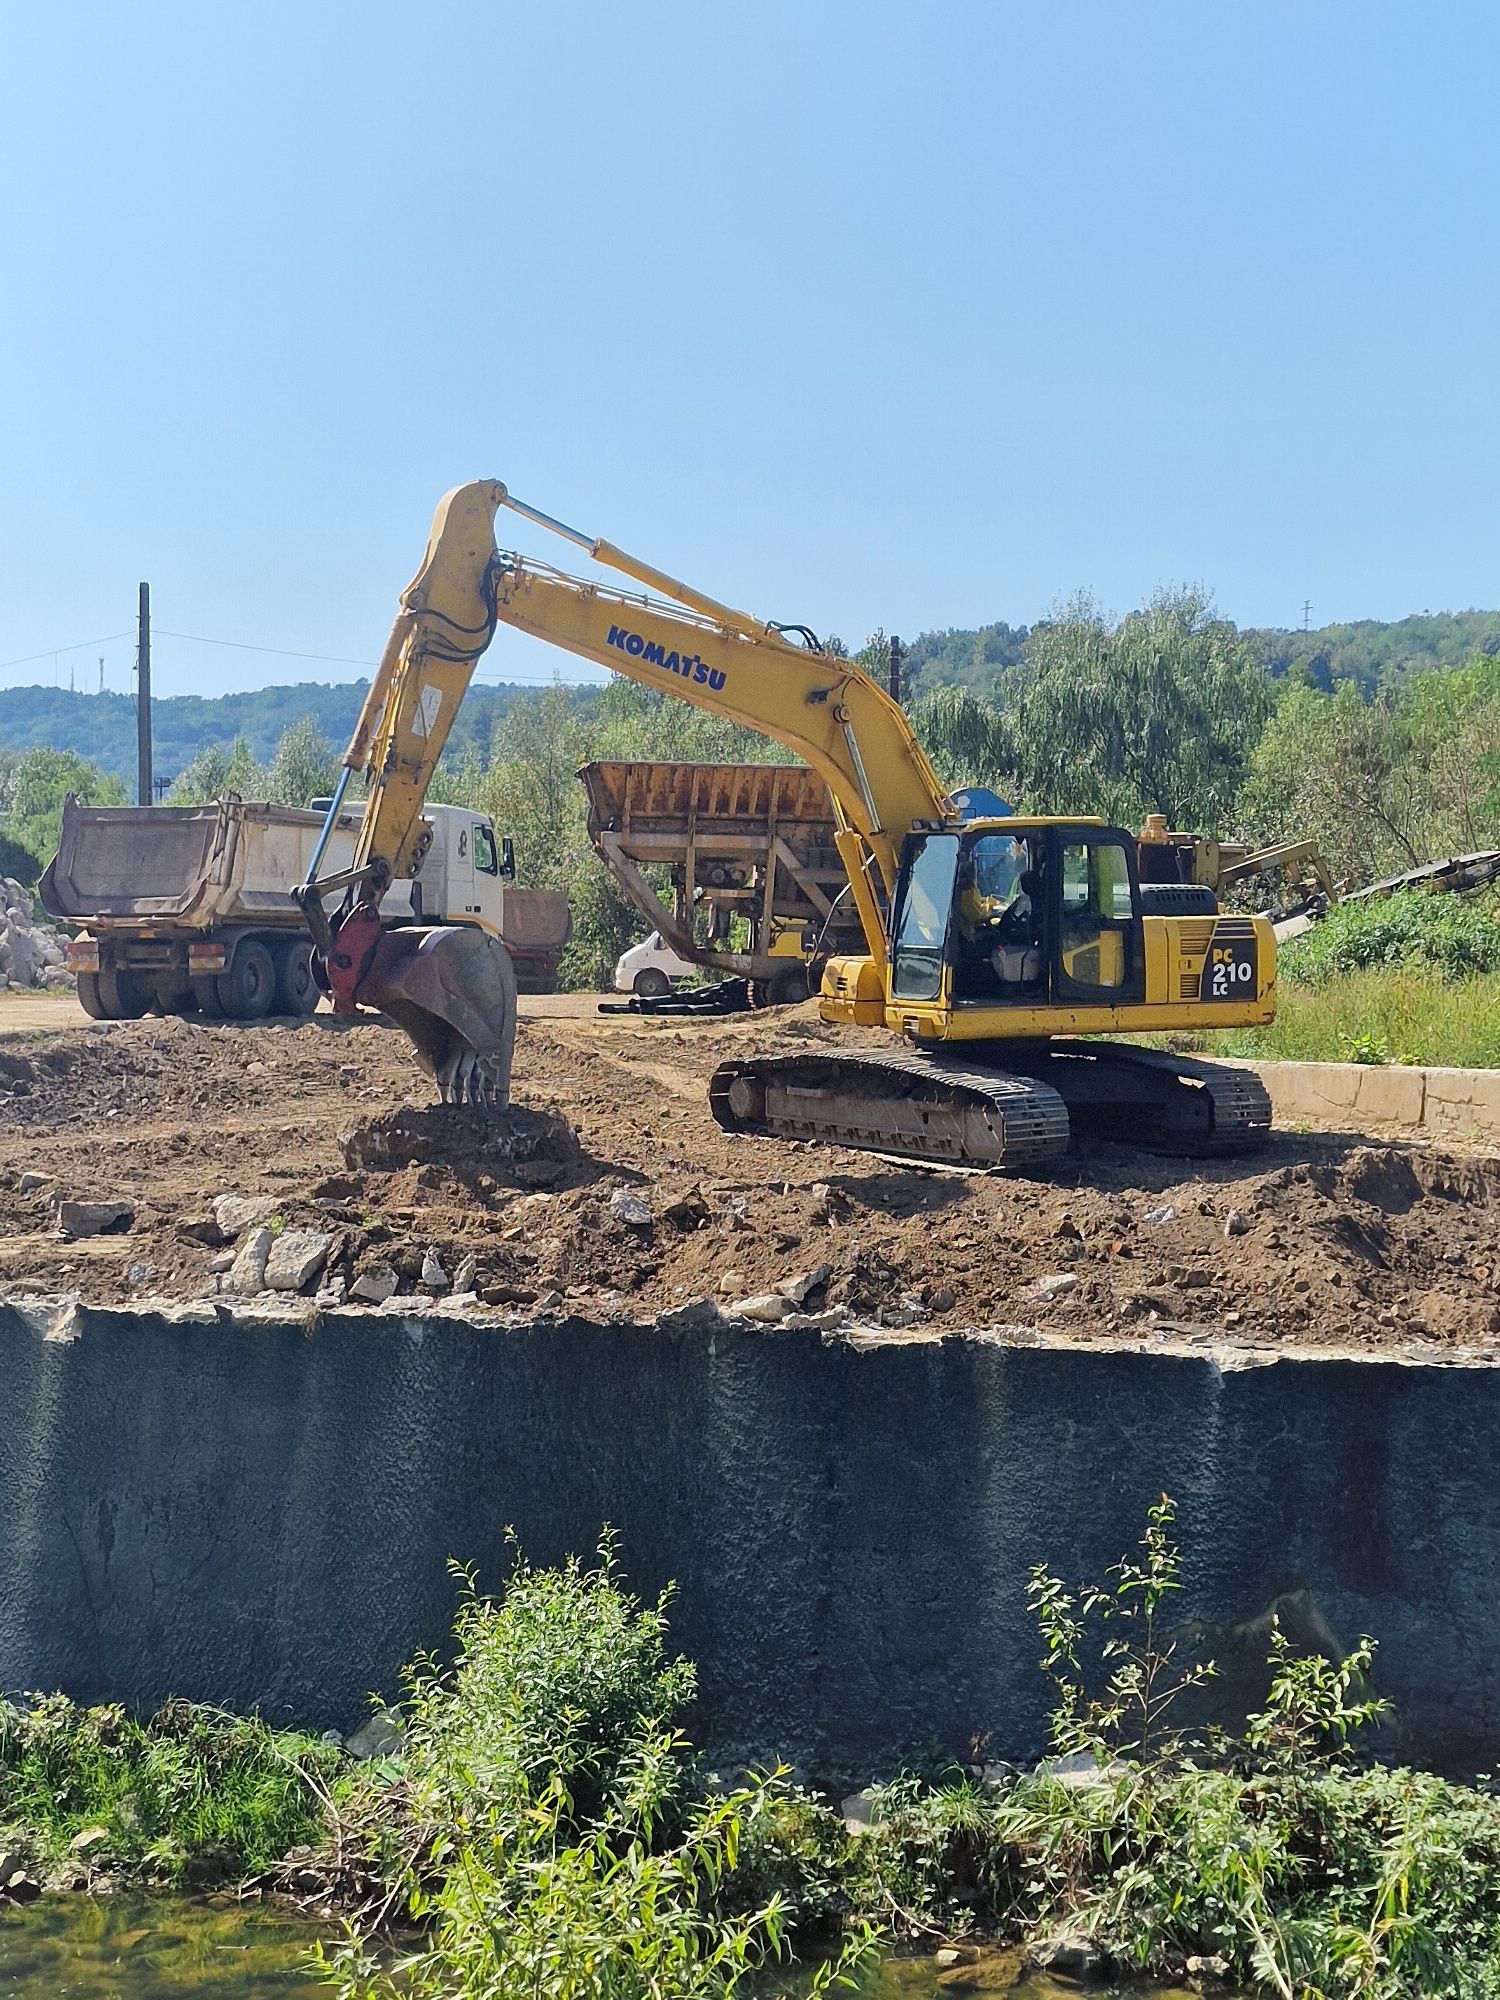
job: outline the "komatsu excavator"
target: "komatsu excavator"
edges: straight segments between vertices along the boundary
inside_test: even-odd
[[[349,750],[327,826],[331,832],[351,772],[367,772],[371,791],[352,868],[299,889],[336,1008],[380,1008],[406,1028],[445,1099],[503,1099],[514,1032],[514,986],[499,941],[461,927],[383,929],[378,904],[386,883],[421,867],[423,798],[478,660],[499,626],[508,625],[762,733],[802,758],[826,780],[837,811],[836,839],[868,950],[828,961],[819,1002],[824,1020],[892,1030],[903,1047],[805,1051],[725,1062],[710,1081],[711,1110],[725,1130],[824,1142],[974,1169],[1043,1167],[1066,1151],[1071,1124],[1174,1152],[1226,1153],[1252,1146],[1270,1125],[1269,1098],[1253,1072],[1095,1038],[1109,1033],[1251,1027],[1274,1018],[1276,941],[1265,918],[1224,914],[1204,887],[1142,884],[1136,837],[1092,817],[960,817],[896,702],[853,661],[826,653],[805,626],[774,624],[735,610],[516,499],[498,480],[459,486],[440,502],[423,566],[407,590]],[[494,523],[502,507],[574,544],[638,589],[585,580],[496,546]],[[345,900],[331,921],[323,899],[340,888]]]

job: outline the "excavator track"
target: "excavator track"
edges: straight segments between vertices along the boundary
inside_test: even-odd
[[[1196,1157],[1228,1156],[1252,1150],[1263,1142],[1271,1127],[1271,1103],[1264,1085],[1255,1071],[1117,1042],[1056,1041],[1034,1060],[1022,1059],[1018,1066],[1050,1084],[1067,1104],[1073,1127],[1147,1151],[1189,1154]]]
[[[893,1051],[887,1056],[854,1050],[734,1060],[720,1065],[710,1080],[710,1107],[725,1131],[848,1146],[898,1158],[983,1172],[1027,1170],[1055,1162],[1067,1152],[1072,1128],[1150,1150],[1212,1158],[1251,1150],[1265,1138],[1271,1123],[1270,1099],[1255,1072],[1122,1044],[1067,1042],[1036,1046],[998,1044],[1009,1064],[1005,1070],[957,1060],[947,1052]]]
[[[1070,1143],[1067,1106],[1047,1081],[963,1063],[945,1054],[895,1050],[886,1055],[854,1051],[735,1060],[720,1065],[710,1080],[710,1107],[722,1129],[876,1151],[888,1156],[982,1171],[1029,1169],[1061,1159]]]

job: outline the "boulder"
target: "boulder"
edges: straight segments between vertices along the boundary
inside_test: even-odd
[[[399,1754],[401,1743],[401,1723],[391,1710],[382,1708],[378,1710],[357,1730],[346,1739],[345,1748],[350,1756],[363,1761],[389,1757]]]
[[[56,1222],[59,1233],[69,1239],[130,1230],[134,1222],[134,1211],[127,1203],[100,1201],[92,1202],[58,1198],[55,1205]]]
[[[302,1229],[288,1229],[275,1236],[271,1243],[264,1271],[264,1283],[268,1289],[296,1293],[315,1280],[322,1271],[332,1246],[332,1237],[327,1233]]]
[[[221,1282],[225,1291],[247,1296],[255,1294],[265,1288],[266,1271],[272,1243],[271,1231],[263,1226],[256,1226],[245,1235],[230,1269]]]
[[[276,1203],[273,1197],[250,1197],[229,1192],[216,1197],[212,1204],[214,1220],[223,1240],[235,1237],[251,1225],[267,1221],[275,1211]]]
[[[653,1211],[649,1200],[636,1192],[624,1188],[613,1191],[608,1204],[610,1214],[617,1220],[633,1228],[650,1228],[654,1220]]]

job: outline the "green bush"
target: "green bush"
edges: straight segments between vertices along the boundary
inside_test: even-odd
[[[1432,967],[1450,979],[1500,971],[1500,925],[1488,903],[1460,896],[1404,891],[1390,897],[1336,905],[1316,928],[1285,946],[1279,955],[1281,976],[1291,982],[1320,986],[1351,972],[1378,967]]]
[[[737,1992],[785,1953],[791,1913],[786,1896],[763,1892],[741,1859],[774,1843],[774,1819],[792,1800],[778,1778],[705,1800],[694,1795],[692,1754],[676,1723],[695,1692],[694,1669],[666,1655],[666,1596],[644,1607],[620,1588],[608,1535],[597,1570],[571,1560],[551,1572],[519,1563],[501,1602],[478,1596],[468,1575],[455,1629],[458,1657],[450,1670],[421,1660],[406,1675],[401,1770],[369,1798],[363,1840],[392,1884],[376,1919],[399,1905],[425,1932],[422,1946],[393,1968],[381,1954],[376,1920],[353,1925],[343,1946],[323,1953],[323,1963],[345,2000],[506,2000],[561,1995],[570,2000],[717,2000]],[[856,1929],[841,1954],[800,1983],[818,1993],[864,1954],[868,1933]]]
[[[34,888],[44,870],[45,862],[29,848],[7,833],[0,831],[0,876],[18,879],[26,888]]]

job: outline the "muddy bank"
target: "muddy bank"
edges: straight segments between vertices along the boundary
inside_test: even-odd
[[[1500,1717],[1500,1609],[1492,1579],[1499,1526],[1500,1375],[1488,1368],[1343,1358],[1283,1358],[891,1332],[847,1338],[733,1326],[700,1308],[651,1324],[482,1324],[395,1312],[147,1312],[0,1307],[0,1368],[8,1409],[0,1441],[0,1684],[149,1706],[174,1693],[308,1724],[349,1726],[405,1658],[444,1639],[454,1602],[446,1560],[474,1560],[486,1585],[503,1579],[508,1524],[539,1563],[594,1546],[603,1520],[620,1529],[632,1580],[644,1592],[678,1579],[673,1639],[703,1670],[699,1736],[731,1755],[793,1754],[813,1770],[858,1776],[931,1751],[1025,1757],[1041,1743],[1045,1700],[1023,1594],[1029,1564],[1097,1577],[1133,1536],[1149,1501],[1165,1487],[1178,1500],[1196,1642],[1230,1665],[1217,1690],[1227,1705],[1242,1691],[1235,1662],[1264,1657],[1266,1615],[1279,1603],[1297,1637],[1345,1647],[1366,1630],[1379,1639],[1378,1687],[1398,1705],[1400,1755],[1457,1769],[1487,1766]]]

